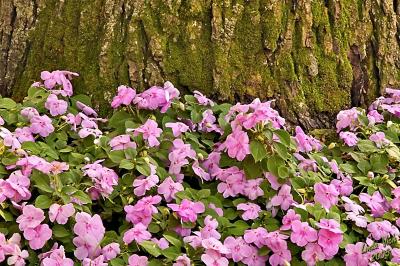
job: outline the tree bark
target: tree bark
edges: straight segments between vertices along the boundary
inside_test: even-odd
[[[396,0],[126,0],[0,0],[0,93],[22,99],[31,83],[37,80],[42,70],[66,69],[80,73],[80,77],[73,82],[77,92],[91,94],[97,107],[110,100],[118,84],[126,84],[141,90],[169,79],[183,92],[199,90],[215,99],[230,101],[238,100],[247,102],[256,97],[263,99],[276,99],[276,106],[290,122],[303,125],[306,129],[331,126],[338,110],[352,106],[364,106],[388,87],[400,87],[400,1]]]

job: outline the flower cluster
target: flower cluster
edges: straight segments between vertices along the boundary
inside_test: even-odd
[[[127,86],[119,86],[111,104],[114,113],[105,120],[90,106],[90,97],[83,95],[74,95],[71,79],[79,75],[68,71],[45,71],[41,73],[42,82],[34,82],[22,104],[0,97],[0,263],[11,265],[92,265],[127,265],[131,266],[160,265],[185,266],[203,264],[208,266],[249,265],[379,265],[400,263],[400,189],[398,180],[400,163],[400,90],[389,89],[366,110],[355,108],[339,112],[335,131],[329,136],[330,144],[308,134],[300,127],[290,128],[272,105],[272,101],[262,102],[258,99],[248,104],[217,104],[198,91],[182,97],[170,81],[140,92]]]

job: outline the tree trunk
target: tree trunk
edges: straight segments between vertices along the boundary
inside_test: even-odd
[[[308,128],[332,126],[335,113],[346,107],[365,105],[389,86],[393,87],[400,86],[400,1],[396,0],[126,0],[0,0],[0,90],[3,95],[11,95],[17,99],[21,99],[32,82],[37,80],[42,70],[68,69],[82,74],[74,83],[76,91],[92,95],[97,106],[111,99],[117,85],[126,84],[141,90],[169,79],[182,91],[199,90],[215,99],[231,101],[249,101],[253,98],[276,99],[277,107],[288,120]]]

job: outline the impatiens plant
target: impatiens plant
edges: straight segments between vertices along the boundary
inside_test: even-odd
[[[128,265],[132,266],[157,265],[187,266],[192,265],[222,266],[227,265],[394,265],[400,262],[399,228],[400,224],[400,190],[399,184],[400,149],[400,91],[389,89],[366,110],[355,108],[341,111],[337,117],[337,136],[329,144],[307,134],[299,127],[291,129],[270,103],[256,99],[249,104],[216,104],[198,91],[183,97],[170,81],[141,92],[126,86],[120,86],[110,104],[114,111],[107,119],[99,117],[86,95],[73,95],[71,79],[79,75],[68,71],[45,71],[41,73],[42,82],[34,82],[22,104],[7,98],[0,98],[0,263],[11,265]]]

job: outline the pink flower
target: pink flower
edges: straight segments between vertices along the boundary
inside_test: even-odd
[[[185,124],[181,122],[176,122],[174,123],[170,122],[165,124],[165,127],[170,128],[171,128],[173,133],[174,137],[178,137],[183,133],[188,131],[189,129],[189,127]]]
[[[22,213],[16,220],[16,221],[19,225],[19,229],[23,231],[24,231],[28,228],[36,228],[45,218],[43,210],[37,208],[32,205],[27,205],[22,209]]]
[[[26,264],[25,261],[29,256],[29,255],[28,251],[24,250],[21,251],[20,247],[17,244],[16,246],[15,244],[14,249],[10,255],[12,255],[7,259],[7,263],[8,265],[23,266]]]
[[[360,193],[359,197],[360,201],[366,203],[366,205],[370,208],[371,212],[374,217],[379,217],[383,216],[385,212],[389,210],[389,205],[384,197],[377,191],[375,191],[372,196],[369,195],[365,193]]]
[[[115,171],[109,168],[105,167],[104,167],[99,163],[102,161],[97,161],[92,164],[87,164],[86,166],[82,167],[84,174],[90,177],[94,183],[94,188],[96,192],[101,193],[101,195],[106,196],[110,195],[114,188],[112,187],[118,185],[118,176],[115,172]]]
[[[368,139],[374,142],[375,142],[376,146],[379,148],[390,143],[390,141],[385,138],[385,136],[384,132],[379,132],[372,134]]]
[[[177,213],[180,218],[181,218],[183,222],[195,222],[197,219],[197,214],[202,213],[205,211],[205,207],[203,203],[201,202],[193,202],[189,200],[185,199],[183,199],[181,203],[179,205],[177,204],[167,204],[167,206]]]
[[[260,209],[259,205],[252,203],[241,203],[237,205],[237,209],[239,210],[243,210],[244,212],[242,215],[243,220],[253,220],[259,217],[259,212],[261,211],[261,207]]]
[[[64,96],[72,96],[73,92],[72,84],[71,84],[70,80],[71,80],[73,76],[80,76],[76,73],[68,71],[65,71],[56,70],[52,72],[46,71],[41,72],[41,78],[44,82],[45,88],[49,89],[53,89],[56,85],[62,85],[63,90],[54,90],[51,92],[55,93],[60,94]]]
[[[139,256],[135,254],[133,255],[131,255],[128,260],[129,265],[127,266],[147,266],[148,264],[148,258],[144,256]]]
[[[347,127],[351,128],[350,129],[350,130],[354,130],[359,123],[358,120],[358,115],[361,113],[357,110],[358,109],[354,107],[354,108],[347,110],[343,110],[338,113],[337,118],[336,129],[337,127],[337,132],[339,132],[343,129]]]
[[[169,246],[169,242],[164,238],[156,239],[158,238],[152,238],[151,241],[155,243],[161,250],[167,249]]]
[[[74,265],[73,261],[65,256],[64,247],[60,245],[60,248],[56,249],[52,249],[52,250],[46,253],[46,257],[42,259],[42,265],[45,266],[72,266]],[[56,248],[56,244],[55,247],[52,248]]]
[[[73,229],[74,233],[80,236],[90,235],[94,237],[98,242],[102,240],[104,236],[105,232],[105,228],[104,227],[101,219],[99,215],[97,214],[93,215],[93,217],[91,216],[87,213],[83,212],[78,212],[75,217],[76,223]]]
[[[391,234],[395,235],[398,234],[398,231],[389,221],[385,220],[383,221],[378,221],[372,222],[368,224],[367,229],[375,240],[378,240],[390,237]]]
[[[321,143],[318,140],[313,137],[309,136],[305,134],[301,127],[297,126],[295,129],[296,134],[295,137],[296,142],[298,151],[305,152],[307,153],[313,151],[311,150],[319,151],[322,147]]]
[[[216,178],[224,182],[222,182],[218,184],[217,189],[219,193],[223,193],[223,197],[226,198],[230,196],[234,197],[243,192],[243,191],[245,187],[246,178],[244,172],[235,166],[227,169],[221,169]]]
[[[30,127],[31,132],[35,134],[39,134],[40,136],[45,137],[49,136],[54,130],[54,128],[52,124],[52,120],[46,115],[42,115],[44,116],[34,116],[30,121],[31,124]]]
[[[175,263],[174,262],[173,266],[191,266],[191,262],[189,258],[188,258],[186,254],[184,254],[176,258]]]
[[[20,128],[16,128],[15,131],[15,135],[20,143],[27,142],[25,141],[30,141],[34,142],[35,140],[35,139],[32,134],[31,129],[28,127],[24,127]]]
[[[217,231],[216,230],[218,226],[218,223],[216,219],[214,219],[209,215],[207,215],[204,221],[205,226],[200,230],[200,235],[202,239],[212,238],[219,239],[220,239],[221,236],[219,232]]]
[[[143,139],[147,140],[149,145],[149,147],[154,147],[159,145],[160,143],[157,138],[161,136],[162,131],[158,126],[157,122],[151,119],[148,119],[143,125],[135,129],[134,130],[134,136],[138,136],[140,132],[141,133],[143,134]]]
[[[137,178],[133,181],[134,193],[137,196],[141,196],[145,195],[146,191],[150,190],[153,187],[159,182],[159,178],[156,174],[156,166],[150,164],[151,174],[146,178],[143,177],[145,176],[141,176]]]
[[[229,265],[229,261],[224,257],[222,257],[220,253],[213,251],[209,251],[201,255],[201,261],[207,266],[227,266]]]
[[[369,260],[371,256],[368,253],[364,254],[363,253],[364,246],[365,244],[361,242],[359,242],[355,244],[347,244],[345,248],[346,252],[346,254],[344,257],[344,261],[346,262],[346,266],[354,266],[369,265]]]
[[[111,260],[117,257],[118,254],[120,254],[120,245],[117,243],[110,243],[102,248],[102,253],[104,257],[104,260],[107,261]]]
[[[272,174],[268,172],[264,172],[264,175],[266,179],[267,179],[270,184],[272,189],[277,190],[281,187],[282,184],[279,183],[277,177],[276,177]]]
[[[98,117],[97,116],[96,110],[95,112],[91,107],[90,107],[83,103],[79,101],[78,102],[77,100],[76,105],[80,111],[81,110],[85,115],[90,116]]]
[[[158,194],[159,194],[163,195],[164,199],[168,202],[169,202],[173,199],[175,199],[175,194],[180,191],[182,191],[184,190],[183,185],[177,182],[174,182],[172,178],[171,177],[167,177],[158,187],[158,191],[157,189]]]
[[[243,193],[251,200],[255,200],[256,199],[259,197],[264,195],[264,191],[260,188],[260,186],[263,181],[263,179],[261,178],[256,178],[258,179],[253,179],[247,180]]]
[[[212,180],[211,179],[211,177],[209,173],[205,171],[201,166],[200,168],[199,162],[196,160],[195,160],[192,165],[192,170],[193,168],[194,173],[202,179],[208,181]]]
[[[250,246],[250,252],[243,258],[242,262],[246,265],[263,266],[267,265],[267,256],[259,256],[258,253],[258,249],[252,246]]]
[[[51,237],[52,235],[52,231],[47,224],[42,224],[40,225],[39,225],[34,228],[27,228],[25,229],[23,234],[25,238],[25,239],[29,241],[29,245],[33,250],[41,249],[45,244]]]
[[[291,187],[289,185],[285,184],[283,184],[278,194],[274,196],[271,200],[272,207],[273,206],[280,206],[282,210],[286,210],[289,209],[289,208],[294,201],[290,191],[291,191]]]
[[[277,266],[279,265],[284,266],[288,264],[291,260],[291,254],[290,250],[284,249],[273,253],[270,257],[269,260],[271,266]]]
[[[142,241],[151,239],[151,233],[148,232],[146,226],[140,223],[139,223],[135,225],[135,226],[124,233],[123,240],[125,244],[129,244],[133,241],[136,241],[137,243],[141,243]]]
[[[246,230],[244,235],[244,239],[246,243],[251,244],[253,243],[255,245],[259,248],[261,248],[264,244],[265,246],[265,239],[266,239],[268,235],[268,231],[264,228],[262,227],[258,227],[258,228]]]
[[[250,255],[252,251],[251,247],[240,237],[236,238],[229,236],[224,240],[224,246],[226,246],[229,250],[229,252],[227,256],[228,258],[232,258],[234,262],[238,262],[243,260],[244,258],[249,256],[249,253]]]
[[[39,113],[35,108],[31,107],[26,107],[22,109],[20,113],[21,113],[22,116],[29,120],[30,120],[35,116],[39,116]]]
[[[109,145],[111,146],[112,150],[124,150],[128,148],[131,148],[136,149],[136,143],[132,141],[131,140],[129,135],[120,135],[115,137],[110,140]]]
[[[130,105],[135,97],[136,95],[136,91],[133,89],[129,87],[122,85],[118,87],[118,93],[113,99],[111,105],[111,107],[115,109],[121,105]]]
[[[68,218],[72,216],[75,212],[75,210],[72,203],[67,204],[62,206],[56,203],[55,203],[51,205],[49,209],[49,220],[52,222],[57,221],[58,224],[66,224],[68,220]]]
[[[7,180],[2,182],[0,186],[1,191],[3,192],[5,196],[11,199],[16,202],[20,202],[22,200],[28,200],[31,196],[31,194],[29,190],[30,183],[30,179],[26,176],[19,170],[12,172]]]
[[[85,258],[93,258],[99,255],[101,251],[99,247],[99,243],[98,238],[90,234],[85,234],[87,235],[82,235],[78,236],[73,239],[73,243],[76,247],[74,254],[77,259],[82,260]]]
[[[11,254],[14,248],[12,244],[11,246],[7,241],[4,234],[2,233],[0,233],[0,262],[3,262],[5,259],[5,255],[7,255]]]
[[[307,266],[315,266],[318,261],[322,261],[325,259],[325,255],[323,251],[322,252],[322,247],[315,243],[308,243],[305,248],[305,249],[301,254],[301,258],[306,262]]]
[[[358,139],[355,133],[350,132],[346,131],[347,132],[340,132],[339,135],[340,139],[342,139],[347,146],[352,147],[356,145],[358,141]]]
[[[316,230],[309,226],[310,225],[306,222],[302,222],[298,220],[296,220],[291,223],[292,231],[290,238],[291,241],[299,246],[303,247],[307,245],[308,243],[316,241],[318,239],[317,232]]]
[[[126,216],[126,220],[131,222],[134,224],[141,223],[145,225],[146,226],[150,224],[152,219],[152,214],[157,213],[158,213],[158,211],[154,204],[158,204],[161,200],[161,196],[155,195],[157,196],[151,196],[145,197],[139,200],[134,206],[128,205],[125,206],[124,209],[127,214]]]
[[[289,209],[285,216],[283,216],[282,221],[282,225],[280,229],[283,230],[290,230],[294,221],[300,221],[301,216],[298,214],[296,214],[294,210],[290,209]]]
[[[69,165],[64,162],[53,161],[52,163],[51,161],[51,167],[50,172],[55,175],[57,175],[63,172],[68,170],[69,169]]]
[[[242,161],[246,156],[246,155],[250,154],[249,141],[249,139],[247,133],[238,128],[237,128],[229,135],[228,135],[224,144],[225,149],[227,149],[229,157],[234,158],[235,158],[240,161]]]
[[[315,201],[321,204],[324,208],[328,209],[332,206],[336,205],[338,203],[338,199],[339,193],[334,185],[331,184],[329,185],[321,183],[316,183],[314,186],[315,195],[314,197]]]
[[[60,115],[64,114],[67,110],[68,106],[68,103],[67,102],[63,100],[59,100],[57,96],[54,94],[50,94],[47,99],[45,103],[45,108],[49,110],[51,115],[54,116]]]
[[[384,117],[379,112],[375,110],[370,110],[367,116],[367,117],[369,121],[369,124],[372,125],[376,124],[377,123],[382,123],[384,121]]]
[[[213,106],[214,104],[214,103],[200,92],[196,90],[196,91],[193,92],[194,97],[196,98],[200,106],[201,105],[206,106],[208,105]]]
[[[92,260],[93,259],[86,258],[83,260],[82,265],[83,266],[106,266],[109,264],[104,262],[104,258],[103,255],[101,255],[96,258]]]
[[[324,254],[326,255],[326,259],[329,259],[333,257],[338,252],[339,248],[339,244],[341,243],[343,239],[343,235],[341,230],[340,230],[338,222],[332,219],[321,219],[321,221],[316,225],[322,229],[319,230],[318,237],[318,243],[323,249]]]

